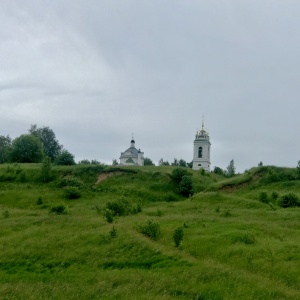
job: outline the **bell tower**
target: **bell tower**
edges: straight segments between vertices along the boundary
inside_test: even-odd
[[[193,160],[193,164],[192,168],[195,170],[203,169],[206,171],[210,171],[210,149],[211,145],[208,132],[204,130],[204,116],[202,119],[202,127],[201,131],[197,131],[196,134],[194,142]]]

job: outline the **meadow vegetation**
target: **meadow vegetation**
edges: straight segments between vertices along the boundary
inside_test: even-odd
[[[98,164],[81,164],[69,166],[53,165],[48,160],[35,164],[0,164],[0,299],[212,299],[300,299],[300,227],[299,214],[300,178],[298,169],[261,166],[231,177],[172,166],[121,167]]]

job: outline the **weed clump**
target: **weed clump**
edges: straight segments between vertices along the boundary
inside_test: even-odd
[[[259,201],[266,204],[269,202],[267,192],[263,191],[264,192],[260,192],[259,197]]]
[[[111,238],[115,238],[117,235],[117,231],[114,226],[113,226],[110,232],[109,233],[109,234]]]
[[[50,213],[56,214],[58,215],[67,214],[67,210],[64,204],[63,206],[62,204],[60,205],[52,206],[50,209]]]
[[[112,223],[114,220],[114,214],[112,210],[108,209],[106,209],[104,213],[105,218],[108,223]]]
[[[175,246],[177,249],[180,245],[182,241],[183,237],[184,234],[183,229],[182,227],[177,227],[179,228],[176,228],[173,234],[173,238],[175,245]]]
[[[271,195],[271,197],[273,200],[277,200],[279,196],[279,194],[277,192],[273,191]]]
[[[7,209],[3,211],[2,214],[4,218],[8,218],[10,215],[9,211]]]
[[[300,202],[298,196],[296,194],[290,193],[282,196],[278,201],[278,205],[283,208],[294,207],[298,207],[300,206]]]
[[[37,201],[37,205],[42,205],[43,203],[42,197],[39,197]]]
[[[229,209],[226,209],[225,211],[221,213],[221,216],[224,217],[231,217],[232,215],[232,214]]]
[[[58,186],[61,187],[68,187],[66,186],[81,188],[83,184],[82,181],[75,177],[71,176],[67,176],[65,177],[60,179],[58,183]]]
[[[141,225],[138,227],[138,231],[148,237],[156,241],[161,235],[160,227],[159,223],[154,221],[150,219],[148,219],[145,224]]]
[[[249,232],[245,232],[244,234],[233,237],[232,240],[233,243],[237,243],[238,242],[246,244],[254,244],[255,242],[255,237],[251,234]]]

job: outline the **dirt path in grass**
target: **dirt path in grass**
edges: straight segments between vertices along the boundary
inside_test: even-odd
[[[115,171],[117,172],[104,173],[100,174],[97,179],[96,184],[97,184],[105,180],[109,177],[122,174],[122,172],[120,171]]]

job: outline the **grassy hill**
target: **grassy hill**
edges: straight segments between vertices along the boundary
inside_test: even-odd
[[[111,167],[99,165],[78,165],[70,167],[53,167],[48,183],[41,175],[41,165],[37,164],[23,165],[0,165],[0,299],[207,299],[300,299],[300,207],[281,208],[278,203],[283,196],[291,192],[300,197],[300,183],[296,175],[296,170],[272,167],[255,168],[232,178],[189,170],[192,177],[194,194],[184,198],[178,191],[178,185],[172,178],[173,167]],[[183,234],[181,244],[176,248],[173,236],[178,227]]]

